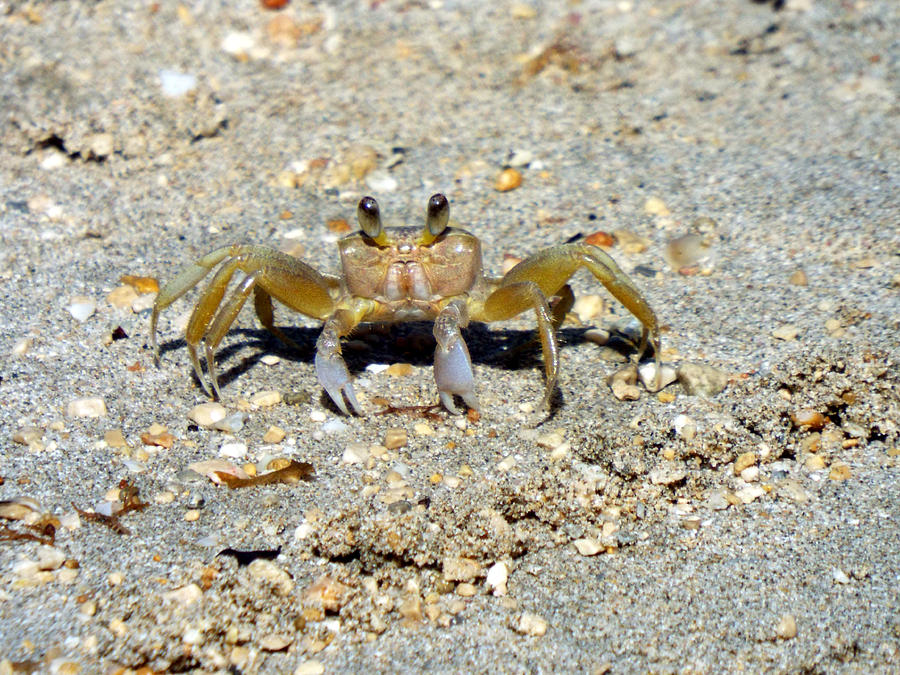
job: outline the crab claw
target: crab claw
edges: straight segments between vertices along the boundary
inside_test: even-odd
[[[315,355],[315,367],[318,380],[336,406],[346,415],[351,414],[346,405],[344,398],[349,402],[355,414],[362,415],[362,410],[356,398],[355,393],[346,364],[339,354],[333,354],[327,355],[320,352]]]
[[[434,334],[437,342],[433,370],[441,402],[451,414],[459,414],[463,412],[454,405],[453,395],[459,395],[469,407],[478,410],[478,401],[474,389],[474,377],[469,352],[460,332],[460,324],[465,321],[460,307],[451,304],[441,312],[434,324]]]

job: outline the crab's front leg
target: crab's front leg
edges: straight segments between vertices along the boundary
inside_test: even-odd
[[[357,301],[352,308],[340,308],[326,320],[316,345],[315,367],[318,380],[336,406],[345,414],[351,415],[344,398],[349,402],[354,413],[362,416],[362,410],[356,398],[348,369],[341,354],[340,339],[350,333],[372,310],[368,301]]]
[[[435,320],[433,332],[437,343],[434,360],[434,375],[441,402],[451,414],[461,414],[454,404],[453,395],[459,395],[469,407],[478,410],[478,401],[474,389],[474,378],[471,361],[467,346],[459,330],[468,324],[468,313],[465,301],[457,298],[443,308]]]

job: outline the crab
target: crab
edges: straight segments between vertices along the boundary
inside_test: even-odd
[[[151,346],[159,362],[156,336],[159,313],[200,282],[213,269],[220,266],[190,315],[185,338],[195,373],[209,396],[220,397],[214,353],[251,293],[257,316],[264,327],[285,343],[293,344],[274,323],[273,298],[294,311],[325,322],[316,344],[315,367],[318,381],[341,412],[363,414],[339,342],[360,324],[432,321],[436,343],[433,371],[441,403],[451,414],[460,414],[454,396],[476,411],[479,407],[470,355],[461,332],[471,321],[494,322],[512,318],[530,309],[535,313],[545,369],[545,389],[542,405],[547,407],[558,380],[559,358],[556,333],[575,300],[568,281],[579,268],[585,267],[643,324],[638,358],[651,341],[659,374],[660,339],[657,318],[640,291],[610,256],[596,246],[579,242],[548,247],[519,262],[501,278],[484,275],[480,241],[474,234],[450,224],[448,199],[437,193],[428,200],[424,227],[384,227],[377,202],[371,196],[362,198],[356,211],[360,230],[339,240],[342,276],[326,275],[291,255],[265,246],[238,244],[218,248],[185,268],[158,293],[151,317]],[[224,302],[226,290],[238,270],[244,275]],[[203,343],[209,382],[204,378],[198,348]]]

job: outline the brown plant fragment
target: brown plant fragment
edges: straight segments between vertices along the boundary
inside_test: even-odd
[[[313,465],[309,463],[292,460],[289,465],[281,469],[257,476],[246,478],[239,478],[227,473],[216,471],[215,475],[231,489],[277,484],[294,484],[304,480],[308,481],[314,479],[315,471]]]

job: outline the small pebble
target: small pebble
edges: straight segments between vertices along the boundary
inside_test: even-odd
[[[225,418],[227,413],[225,407],[218,403],[212,402],[197,405],[188,412],[188,418],[195,422],[198,426],[205,427],[210,427],[217,422]]]
[[[734,475],[739,475],[747,468],[756,464],[757,460],[756,452],[750,451],[741,454],[736,458],[733,469]]]
[[[817,411],[808,409],[804,409],[791,413],[791,419],[795,426],[812,430],[818,430],[823,428],[827,422],[827,418],[821,413]]]
[[[247,566],[247,570],[250,576],[257,581],[264,582],[271,586],[279,595],[286,596],[290,594],[294,587],[294,583],[289,574],[273,562],[262,558],[257,558]]]
[[[806,272],[801,268],[799,268],[790,275],[789,280],[789,284],[797,286],[802,286],[804,287],[808,285],[808,280]]]
[[[632,366],[628,366],[612,374],[608,379],[613,395],[619,400],[638,400],[640,397],[640,390],[635,384],[637,377],[636,369]]]
[[[267,444],[276,444],[281,442],[286,437],[286,432],[278,426],[270,426],[263,437],[263,442]]]
[[[24,427],[14,432],[12,439],[14,442],[25,445],[30,445],[41,440],[43,432],[40,428],[30,426]]]
[[[661,466],[650,471],[649,476],[652,484],[663,485],[674,485],[683,481],[687,475],[685,468],[679,464],[673,464],[675,465]]]
[[[761,487],[754,485],[752,485],[735,492],[736,497],[744,504],[749,504],[765,494],[765,490]]]
[[[841,461],[836,461],[831,466],[829,473],[829,478],[836,481],[841,481],[849,479],[851,476],[851,469],[849,465]]]
[[[326,421],[322,426],[322,431],[327,434],[334,434],[343,433],[349,431],[350,427],[338,418],[333,418]]]
[[[159,74],[160,84],[163,95],[170,98],[175,98],[182,97],[197,87],[197,79],[195,75],[168,69],[160,69]]]
[[[38,569],[45,571],[50,571],[59,569],[66,560],[66,556],[60,549],[47,545],[42,545],[38,547],[37,554]]]
[[[548,625],[545,619],[536,614],[528,612],[524,612],[520,617],[514,629],[520,634],[538,637],[542,636],[546,633]]]
[[[605,304],[601,296],[596,294],[586,294],[578,297],[573,305],[572,310],[582,323],[587,323],[603,313]]]
[[[787,614],[782,616],[776,630],[777,637],[784,640],[793,639],[797,634],[797,626],[794,616],[790,614]]]
[[[199,586],[192,583],[185,586],[167,592],[162,595],[163,599],[174,603],[185,608],[195,604],[202,598],[203,593]]]
[[[663,200],[655,196],[651,196],[645,201],[644,210],[648,215],[663,216],[668,216],[672,214]]]
[[[507,594],[507,587],[509,572],[508,566],[503,562],[497,562],[489,568],[485,582],[495,596],[502,596]]]
[[[184,515],[184,520],[188,522],[192,522],[197,521],[200,517],[200,511],[196,509],[191,509],[186,511]]]
[[[747,468],[740,472],[740,478],[744,481],[749,483],[758,480],[760,471],[758,466],[752,466]]]
[[[278,404],[282,402],[282,392],[271,390],[259,392],[250,397],[250,403],[259,407],[270,407]]]
[[[325,672],[325,667],[320,661],[313,659],[304,662],[298,665],[293,672],[293,675],[323,675]]]
[[[99,397],[89,397],[73,400],[67,406],[66,411],[66,415],[70,417],[88,417],[92,418],[106,416],[107,410],[104,399]]]
[[[132,305],[138,298],[138,294],[132,286],[128,285],[122,285],[113,290],[107,295],[106,299],[109,304],[119,309],[130,309]]]
[[[413,428],[416,434],[422,436],[429,436],[434,435],[434,428],[426,422],[420,422],[415,424]]]
[[[405,429],[399,428],[390,428],[386,430],[382,444],[386,448],[391,450],[406,446],[408,442],[408,435]]]
[[[370,455],[368,447],[365,443],[350,443],[345,449],[342,457],[342,461],[347,464],[351,464],[364,463],[368,460]]]
[[[584,243],[609,249],[615,245],[615,239],[610,233],[603,231],[595,231],[584,238]]]
[[[32,345],[33,341],[31,338],[20,338],[14,345],[12,351],[12,355],[18,357],[25,355],[30,349]]]
[[[442,565],[442,570],[443,578],[448,581],[463,582],[468,582],[473,580],[481,574],[481,566],[476,559],[461,557],[451,557],[444,558]]]
[[[513,190],[519,187],[522,182],[522,174],[516,169],[511,167],[503,170],[496,178],[494,184],[494,189],[500,192],[504,192]]]
[[[579,554],[583,556],[594,556],[606,549],[596,539],[590,538],[581,538],[573,541],[572,543]]]
[[[799,327],[791,324],[787,324],[775,329],[771,332],[772,337],[785,341],[791,341],[797,338],[800,332]]]
[[[397,180],[391,175],[385,171],[381,170],[374,170],[364,178],[366,186],[376,193],[384,193],[396,191],[399,185]]]
[[[232,435],[237,434],[243,427],[249,416],[246,412],[235,412],[212,424],[212,428],[219,430]]]
[[[696,422],[688,416],[683,414],[678,414],[673,421],[673,428],[677,436],[687,441],[691,441],[695,437],[697,430]]]
[[[649,392],[654,393],[660,391],[670,384],[677,380],[677,373],[674,367],[662,363],[659,368],[659,382],[657,387],[657,367],[655,362],[648,362],[638,366],[638,376],[645,389]]]
[[[245,443],[239,442],[230,442],[222,445],[219,450],[219,455],[225,457],[233,459],[243,458],[248,453],[248,447]]]
[[[822,470],[826,467],[826,463],[824,458],[820,455],[809,455],[804,462],[804,465],[807,470],[814,471]]]
[[[113,572],[107,575],[107,581],[110,586],[117,586],[121,584],[124,580],[124,575],[120,572]]]
[[[260,647],[263,651],[272,652],[276,652],[284,650],[292,644],[293,640],[291,636],[284,634],[274,634],[264,637],[260,642]]]
[[[413,368],[411,364],[407,363],[396,363],[389,366],[385,371],[389,375],[395,377],[403,377],[411,375],[413,372]]]
[[[727,373],[707,365],[694,363],[682,363],[677,370],[677,377],[688,395],[714,396],[724,390],[728,383],[728,377]]]
[[[832,578],[834,582],[838,584],[845,585],[850,583],[850,579],[848,575],[841,568],[836,567],[832,569]]]

